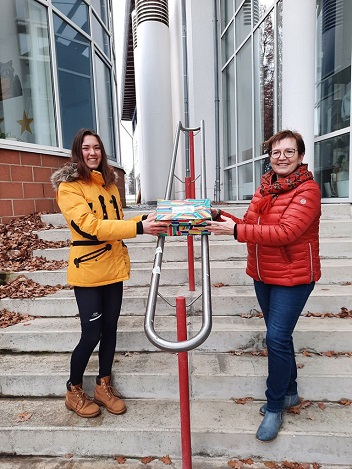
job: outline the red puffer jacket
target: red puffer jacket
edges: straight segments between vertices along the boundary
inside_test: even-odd
[[[286,286],[292,286],[309,283],[319,280],[321,273],[319,251],[319,221],[321,213],[321,201],[320,188],[314,180],[308,180],[292,190],[279,194],[265,216],[261,215],[258,211],[256,205],[262,197],[258,189],[255,193],[243,220],[222,211],[219,213],[230,217],[237,222],[237,241],[247,243],[248,252],[246,273],[254,279],[265,283]]]

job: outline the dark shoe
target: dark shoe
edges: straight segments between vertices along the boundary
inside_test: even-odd
[[[300,399],[297,393],[293,395],[286,395],[284,401],[283,409],[286,410],[292,407],[296,406],[300,403]],[[262,405],[259,411],[260,414],[264,416],[266,412],[267,404],[268,403],[266,403]]]
[[[73,386],[71,383],[67,383],[67,388],[65,404],[68,409],[75,412],[78,416],[85,418],[90,418],[98,416],[101,412],[99,406],[82,390],[81,384]]]
[[[278,433],[283,421],[283,411],[278,412],[274,412],[266,411],[265,415],[261,424],[260,425],[256,434],[256,439],[265,442],[269,442],[273,440],[277,437]]]
[[[122,414],[127,410],[124,402],[118,392],[112,387],[111,382],[111,376],[108,376],[97,379],[97,383],[95,387],[94,396],[94,400],[97,404],[102,405],[110,412],[117,415]]]

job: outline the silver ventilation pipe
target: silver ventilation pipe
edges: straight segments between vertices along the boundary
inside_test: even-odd
[[[188,64],[187,41],[187,22],[186,13],[185,0],[182,0],[181,6],[182,16],[182,50],[183,72],[183,80],[184,102],[184,127],[189,129],[189,101],[188,78]],[[189,133],[185,133],[185,159],[186,177],[190,177],[190,173],[189,138]]]
[[[217,0],[213,0],[213,33],[214,55],[214,93],[215,115],[215,149],[216,169],[215,192],[215,202],[220,202],[220,172],[221,168],[220,163],[220,155],[219,122],[219,80],[218,75],[219,71],[218,46],[218,29]]]

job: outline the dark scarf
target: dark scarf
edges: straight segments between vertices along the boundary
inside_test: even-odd
[[[279,194],[294,189],[304,182],[313,179],[313,174],[308,169],[308,164],[302,164],[295,168],[297,169],[285,178],[278,180],[276,178],[276,173],[272,170],[269,171],[262,176],[260,190],[262,197],[257,203],[257,209],[260,214],[266,215],[272,204]]]

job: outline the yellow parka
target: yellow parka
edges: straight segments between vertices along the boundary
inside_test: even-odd
[[[68,284],[75,286],[88,287],[105,285],[129,279],[130,273],[130,260],[127,248],[122,239],[137,237],[137,222],[143,220],[141,215],[125,220],[122,208],[119,192],[115,184],[105,187],[104,180],[101,173],[97,171],[91,171],[91,179],[88,183],[78,178],[76,163],[72,163],[58,170],[52,175],[51,180],[56,192],[56,200],[71,232],[72,241],[70,248],[67,276]]]

